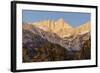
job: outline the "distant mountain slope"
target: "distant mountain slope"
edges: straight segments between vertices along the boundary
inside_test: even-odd
[[[84,24],[83,24],[76,28],[77,33],[79,33],[90,32],[91,30],[91,24],[92,23],[88,22]]]

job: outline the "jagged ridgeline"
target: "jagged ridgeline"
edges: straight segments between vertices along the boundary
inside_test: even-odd
[[[22,28],[22,52],[23,56],[22,54],[23,59],[22,59],[24,63],[29,62],[37,62],[52,61],[56,61],[73,60],[78,60],[91,59],[91,41],[90,26],[90,22],[88,22],[85,24],[83,24],[83,25],[76,28],[71,27],[68,23],[65,23],[63,19],[60,19],[56,21],[52,21],[50,20],[37,22],[29,24],[25,23],[23,23]]]

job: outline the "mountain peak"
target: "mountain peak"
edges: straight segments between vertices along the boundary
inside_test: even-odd
[[[33,23],[33,25],[34,25],[39,28],[45,31],[47,31],[55,33],[60,37],[62,38],[71,36],[77,34],[88,31],[90,31],[90,22],[88,22],[79,26],[80,27],[74,28],[71,26],[69,25],[71,24],[66,23],[63,18],[61,18],[55,21],[53,20],[45,20]]]

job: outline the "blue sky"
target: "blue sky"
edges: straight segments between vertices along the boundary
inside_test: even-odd
[[[69,23],[72,27],[76,27],[87,22],[91,20],[91,14],[89,13],[84,13],[80,12],[82,13],[72,12],[63,12],[49,11],[43,11],[29,10],[23,10],[22,13],[22,22],[27,23],[36,22],[42,20],[49,20],[47,19],[52,20],[57,20],[61,18],[63,18],[65,22]]]

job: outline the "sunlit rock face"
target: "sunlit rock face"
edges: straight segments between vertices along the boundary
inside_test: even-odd
[[[49,31],[55,33],[62,38],[67,37],[78,34],[80,34],[91,31],[91,29],[90,22],[86,22],[86,23],[81,25],[81,26],[75,28],[71,26],[69,26],[71,25],[66,22],[65,23],[63,18],[61,18],[55,21],[53,20],[46,20],[32,23],[34,26],[39,27],[39,28],[44,30],[45,31]]]

